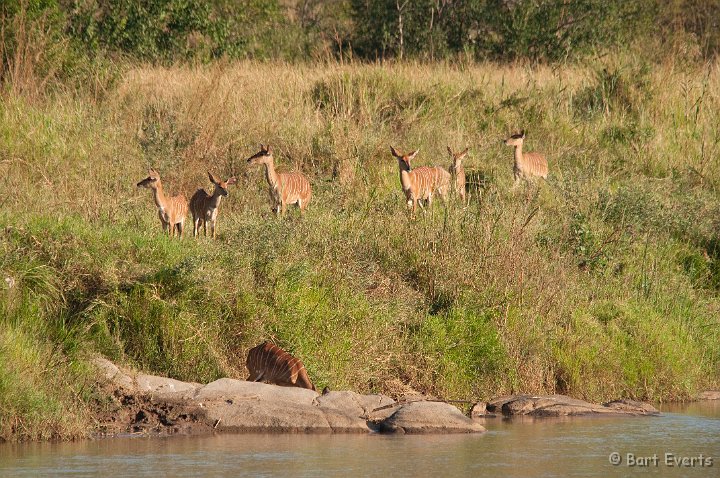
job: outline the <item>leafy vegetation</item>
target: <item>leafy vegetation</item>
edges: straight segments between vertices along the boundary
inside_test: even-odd
[[[187,60],[205,62],[221,58],[281,59],[295,61],[314,59],[413,59],[436,60],[457,58],[502,61],[527,60],[549,62],[581,59],[590,55],[630,48],[653,59],[672,57],[692,61],[717,55],[720,35],[714,26],[720,7],[720,1],[684,0],[415,0],[237,0],[117,0],[6,0],[0,7],[3,26],[3,65],[7,70],[18,52],[26,56],[29,33],[47,48],[36,51],[62,69],[58,72],[68,76],[88,73],[77,58],[103,63],[106,58],[123,58],[165,64]]]
[[[96,353],[146,371],[194,381],[243,376],[247,349],[268,338],[301,357],[317,385],[401,395],[414,390],[450,399],[478,399],[513,392],[558,392],[593,400],[628,397],[650,400],[683,399],[719,383],[720,357],[718,220],[720,76],[714,57],[718,42],[708,17],[716,11],[713,2],[477,1],[430,2],[350,1],[120,1],[18,0],[3,3],[0,86],[0,438],[25,439],[81,436],[92,428],[92,410],[104,400],[89,360]],[[163,237],[149,193],[134,186],[150,165],[159,170],[168,192],[190,194],[207,184],[207,171],[240,178],[221,207],[218,240]],[[449,164],[445,146],[472,149],[466,165],[471,196],[468,208],[450,200],[411,220],[405,209],[389,144],[404,150],[420,148],[416,164]],[[270,212],[263,175],[244,162],[260,142],[273,144],[279,169],[305,171],[313,184],[313,200],[306,215],[276,219]],[[549,181],[512,191],[512,151],[499,141],[521,127],[527,130],[527,147],[546,153],[550,166]],[[663,39],[646,33],[649,25],[661,26]],[[359,60],[404,59],[372,65]]]

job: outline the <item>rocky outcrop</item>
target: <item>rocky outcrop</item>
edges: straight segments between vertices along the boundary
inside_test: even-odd
[[[614,412],[620,412],[621,414],[634,415],[659,415],[660,412],[653,406],[647,403],[626,399],[621,399],[609,402],[603,404],[603,407],[613,411]]]
[[[699,400],[720,400],[720,391],[704,391],[699,394],[697,398]]]
[[[155,433],[159,434],[221,432],[306,433],[368,433],[372,431],[411,433],[431,433],[482,432],[484,428],[463,415],[458,409],[445,403],[419,402],[399,404],[384,395],[362,395],[348,391],[332,392],[322,395],[306,388],[286,387],[224,378],[205,385],[183,382],[167,378],[135,373],[118,367],[105,359],[96,360],[118,402],[99,418],[105,433]]]
[[[470,418],[474,419],[481,418],[494,417],[495,414],[488,412],[487,408],[488,402],[476,402],[472,407],[470,411]]]
[[[485,431],[484,427],[462,414],[456,407],[443,402],[421,401],[416,401],[401,405],[392,415],[376,424],[378,431],[389,433],[416,434],[439,433],[475,433]]]
[[[135,378],[135,386],[140,392],[148,394],[165,394],[177,392],[184,392],[193,391],[199,388],[201,385],[194,383],[188,383],[168,378],[142,374],[138,374]]]
[[[357,416],[370,421],[376,421],[384,419],[391,415],[397,407],[395,401],[389,397],[377,394],[366,395],[362,395],[352,391],[332,391],[326,394],[318,396],[314,401],[316,405],[325,410],[335,410],[339,412]]]
[[[507,416],[557,417],[566,416],[597,415],[626,415],[630,416],[651,415],[658,415],[659,411],[651,405],[644,403],[624,399],[611,402],[601,405],[588,402],[561,395],[538,396],[528,395],[513,395],[496,398],[487,403],[487,412],[500,414]]]

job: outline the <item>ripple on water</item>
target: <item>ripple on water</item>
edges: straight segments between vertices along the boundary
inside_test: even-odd
[[[698,402],[685,405],[664,405],[662,417],[615,418],[603,417],[509,421],[497,418],[485,420],[488,433],[480,435],[393,436],[371,435],[227,435],[196,437],[145,438],[120,438],[70,443],[0,444],[0,477],[47,476],[89,476],[106,475],[114,477],[159,476],[251,476],[268,477],[283,476],[314,477],[321,476],[414,477],[435,476],[572,477],[621,476],[646,473],[674,477],[686,475],[680,470],[663,466],[644,468],[612,467],[607,459],[611,452],[649,456],[669,452],[679,456],[696,456],[701,453],[715,458],[714,471],[720,466],[720,403]]]

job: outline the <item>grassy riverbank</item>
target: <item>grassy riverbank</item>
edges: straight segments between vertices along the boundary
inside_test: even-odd
[[[719,145],[720,71],[717,67],[651,66],[629,58],[591,67],[451,66],[295,66],[237,63],[192,68],[126,67],[115,80],[35,96],[6,94],[0,105],[0,271],[4,280],[0,292],[0,437],[8,438],[77,437],[92,427],[92,408],[103,400],[86,359],[95,352],[154,373],[192,381],[245,376],[244,355],[250,347],[269,337],[302,358],[317,385],[398,394],[412,389],[450,399],[486,398],[509,392],[557,392],[592,400],[627,397],[649,400],[683,399],[718,383],[720,359]],[[220,210],[218,241],[163,238],[149,192],[135,187],[151,165],[160,170],[166,190],[191,195],[197,187],[209,188],[206,171],[239,178]],[[475,184],[469,208],[438,206],[412,221],[407,217],[389,144],[404,151],[420,148],[416,164],[450,164],[445,148],[472,148],[466,163]],[[280,169],[301,168],[313,183],[314,198],[304,219],[293,210],[284,221],[271,217],[263,173],[244,164],[261,142],[273,144]],[[512,191],[512,150],[499,142],[509,131],[528,129],[527,148],[548,154],[551,180],[538,189]]]

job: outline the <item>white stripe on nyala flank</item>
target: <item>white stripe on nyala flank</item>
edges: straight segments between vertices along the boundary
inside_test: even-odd
[[[272,147],[260,145],[260,151],[246,160],[249,165],[264,164],[266,169],[266,177],[269,187],[269,192],[273,209],[278,215],[284,214],[288,204],[297,204],[300,209],[301,215],[310,201],[312,196],[312,191],[310,183],[301,172],[279,173],[275,171]]]
[[[429,208],[432,206],[432,198],[436,193],[444,202],[449,190],[451,177],[449,172],[443,168],[439,166],[430,167],[424,166],[412,169],[410,163],[417,155],[419,150],[414,151],[406,155],[400,153],[390,146],[390,149],[393,156],[398,159],[401,186],[405,194],[408,207],[411,208],[413,216],[415,213],[417,204],[422,200],[427,200]]]
[[[313,385],[301,360],[293,356],[279,347],[269,342],[265,342],[249,350],[246,365],[250,374],[247,381],[263,381],[267,383],[285,386],[292,386],[315,390],[315,386]]]

